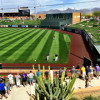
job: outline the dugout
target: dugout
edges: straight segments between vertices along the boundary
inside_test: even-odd
[[[2,69],[2,63],[0,63],[0,69]]]

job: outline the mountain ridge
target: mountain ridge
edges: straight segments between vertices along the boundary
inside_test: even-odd
[[[37,14],[49,14],[62,13],[71,13],[76,12],[87,13],[91,13],[95,11],[100,11],[100,8],[95,8],[97,7],[90,9],[79,9],[81,10],[68,8],[67,9],[62,11],[57,9],[53,9],[46,11],[37,12]]]

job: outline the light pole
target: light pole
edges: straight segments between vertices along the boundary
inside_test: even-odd
[[[2,20],[4,20],[4,16],[3,7],[1,8],[2,12]],[[1,1],[1,5],[3,5],[2,2],[2,0]]]
[[[2,12],[2,20],[4,20],[4,15],[3,8],[1,8]]]
[[[36,22],[36,7],[35,2],[36,4],[35,0],[34,1],[34,8],[35,20]]]

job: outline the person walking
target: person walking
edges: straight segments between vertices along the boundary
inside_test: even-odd
[[[16,86],[19,87],[20,87],[20,78],[21,78],[18,72],[16,76],[15,75],[16,81]]]
[[[90,66],[86,66],[86,74],[90,83],[91,80],[91,71],[89,67]]]
[[[37,73],[36,72],[37,76],[38,78],[40,76],[39,71],[39,69]],[[41,74],[42,76],[42,71]]]
[[[26,84],[27,86],[27,74],[23,72],[22,76],[21,74],[23,86],[25,87]]]
[[[94,72],[93,74],[93,68],[94,67],[90,66],[91,74],[91,79],[93,79],[94,75],[93,76]]]
[[[11,87],[12,89],[13,87],[13,76],[10,72],[8,76]]]
[[[3,97],[4,94],[5,98],[8,98],[5,90],[5,84],[3,80],[0,80],[0,95],[1,95],[0,99],[4,98]]]
[[[66,67],[65,74],[65,81],[67,78],[67,72],[68,72]]]
[[[76,72],[75,66],[74,65],[71,71],[71,74],[73,75],[71,75],[73,79],[73,76]]]
[[[59,73],[59,79],[61,79],[63,70],[61,69],[63,68],[60,68]]]
[[[33,85],[33,81],[34,73],[33,75],[32,71],[29,72],[31,73],[27,75],[29,78],[30,85]]]
[[[98,64],[97,63],[95,67],[96,71],[96,76],[98,80],[100,73],[100,68]]]
[[[81,67],[83,68],[81,68],[83,80],[85,81],[86,71],[84,66]]]
[[[10,92],[10,83],[8,78],[7,80],[6,86],[7,88],[7,93],[9,96]]]

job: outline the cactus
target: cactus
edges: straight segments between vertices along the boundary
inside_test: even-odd
[[[45,75],[45,71],[44,70],[45,70],[45,66],[43,66],[43,77],[43,79]]]
[[[73,79],[71,79],[70,77],[69,82],[65,82],[65,85],[64,83],[65,71],[65,67],[63,72],[62,74],[61,81],[59,80],[57,75],[56,74],[56,79],[54,79],[53,83],[51,80],[51,75],[49,74],[49,78],[47,81],[44,77],[44,71],[45,69],[43,65],[43,77],[42,77],[40,69],[40,65],[38,66],[40,75],[39,77],[36,76],[37,83],[35,87],[36,89],[36,96],[37,94],[36,100],[68,100],[74,95],[73,93],[74,89],[73,86],[77,76],[76,73],[73,77]],[[47,68],[49,68],[49,72],[50,74],[50,66]],[[35,69],[34,72],[35,74]]]

